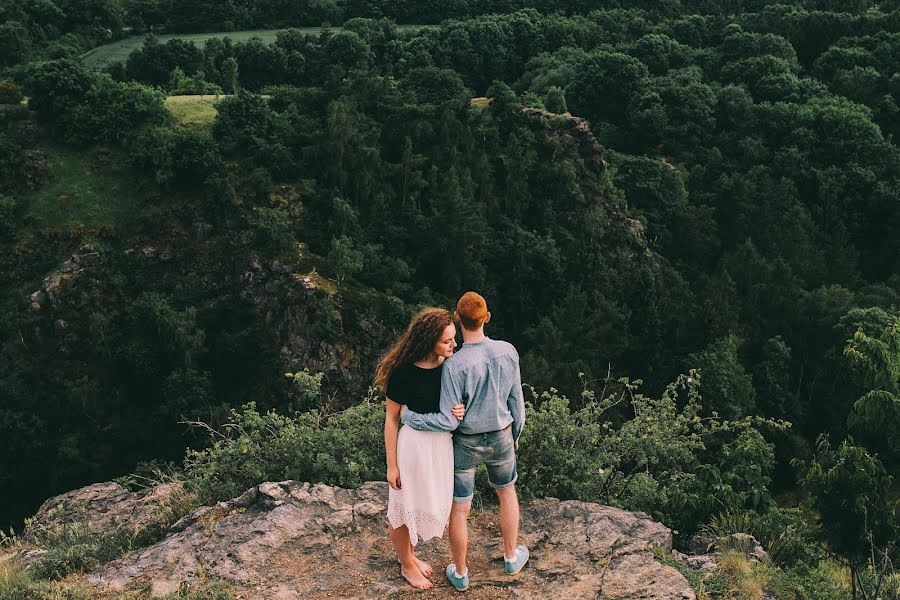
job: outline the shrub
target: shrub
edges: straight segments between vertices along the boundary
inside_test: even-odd
[[[321,388],[323,373],[311,374],[308,369],[304,369],[295,373],[286,373],[285,376],[291,380],[292,386],[292,395],[297,399],[298,409],[302,411],[318,407],[321,402]]]
[[[296,206],[284,208],[278,207],[255,207],[254,212],[254,217],[252,225],[260,245],[273,251],[283,251],[291,248],[296,241],[294,234],[295,222],[299,214],[299,210]]]
[[[161,126],[152,128],[140,135],[130,147],[130,159],[135,168],[152,172],[157,183],[169,187],[200,188],[208,178],[224,174],[224,163],[212,138],[208,132],[194,129]]]
[[[699,384],[695,373],[679,377],[658,400],[635,393],[639,382],[617,381],[622,390],[600,401],[586,391],[584,407],[573,412],[567,399],[551,389],[528,405],[528,422],[519,451],[519,489],[524,497],[552,497],[600,502],[634,510],[645,510],[668,525],[685,530],[719,511],[721,502],[734,509],[742,508],[764,482],[766,465],[762,465],[759,479],[748,482],[741,472],[746,461],[734,459],[748,444],[747,457],[757,456],[764,441],[756,437],[750,418],[739,422],[700,418]],[[189,451],[185,462],[188,480],[202,503],[229,499],[264,481],[294,479],[349,487],[384,478],[383,407],[367,398],[362,404],[328,416],[317,410],[288,417],[272,412],[261,414],[252,403],[232,413],[231,422],[218,432],[204,425],[211,433],[211,446],[205,450]],[[635,416],[617,423],[609,416],[627,402]]]
[[[239,411],[232,411],[231,421],[218,432],[210,428],[212,444],[204,450],[189,450],[185,462],[188,481],[201,503],[208,503],[229,499],[264,481],[298,480],[324,483],[346,487],[356,487],[369,480],[382,480],[385,476],[383,434],[384,409],[382,404],[368,401],[327,417],[317,410],[288,417],[273,412],[259,413],[254,403],[247,404]]]
[[[572,411],[568,400],[552,389],[537,396],[528,407],[528,419],[520,450],[519,488],[524,496],[587,500],[646,512],[684,534],[724,508],[740,509],[768,496],[769,473],[773,467],[772,449],[754,428],[759,424],[784,428],[784,424],[748,418],[733,422],[717,417],[701,417],[700,381],[694,371],[670,384],[659,400],[636,393],[640,382],[623,378],[611,384],[621,390],[599,400],[590,390],[584,393],[582,409]]]

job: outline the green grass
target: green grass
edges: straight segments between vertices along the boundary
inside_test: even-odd
[[[165,106],[177,123],[182,126],[202,127],[212,124],[217,114],[215,103],[228,95],[183,95],[181,96],[169,96],[165,102]]]
[[[145,38],[143,35],[135,35],[91,50],[81,56],[82,61],[89,68],[101,70],[113,62],[119,61],[124,63],[132,51],[141,47]],[[179,39],[192,42],[201,47],[207,39],[229,37],[235,42],[245,41],[255,36],[260,38],[266,43],[274,43],[278,31],[285,29],[268,29],[188,34],[170,34],[157,36],[161,44],[170,40]],[[323,27],[297,27],[304,34],[317,35],[322,31]],[[400,30],[414,30],[425,26],[413,25],[398,25]],[[332,31],[338,31],[342,27],[332,27]]]
[[[121,152],[101,149],[86,152],[81,150],[52,146],[43,149],[47,157],[48,179],[36,192],[24,198],[26,205],[24,217],[28,227],[57,229],[122,227],[132,216],[138,205],[138,194],[135,188],[133,175],[121,156]]]

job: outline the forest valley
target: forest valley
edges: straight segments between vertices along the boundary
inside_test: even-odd
[[[481,291],[495,314],[487,334],[518,346],[531,420],[522,444],[521,494],[595,501],[646,512],[677,531],[676,546],[699,530],[741,529],[757,535],[777,565],[807,586],[806,598],[897,598],[900,431],[900,3],[893,1],[522,0],[358,1],[0,0],[0,488],[0,526],[18,529],[48,495],[121,476],[131,483],[165,472],[191,483],[196,503],[224,500],[269,477],[354,486],[384,476],[379,391],[371,388],[374,365],[416,309],[451,305],[466,289]],[[131,35],[147,36],[126,58],[91,69],[81,57]],[[848,570],[850,582],[832,582],[828,564]],[[209,33],[202,43],[156,35]]]

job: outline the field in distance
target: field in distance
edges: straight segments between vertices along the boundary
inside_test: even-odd
[[[134,35],[96,48],[82,55],[81,59],[86,66],[93,69],[101,70],[113,62],[119,61],[124,63],[132,51],[141,47],[146,36],[142,35]],[[255,36],[260,38],[266,43],[271,43],[275,41],[277,32],[286,28],[278,29],[252,30],[187,34],[169,34],[157,36],[161,44],[173,39],[187,40],[201,47],[207,39],[230,37],[234,42],[245,41]],[[305,34],[318,35],[324,27],[296,27],[300,31]],[[399,25],[399,29],[415,29],[421,27],[417,25]],[[331,27],[335,32],[342,27]]]

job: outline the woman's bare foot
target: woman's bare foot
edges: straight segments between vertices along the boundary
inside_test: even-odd
[[[429,578],[433,576],[433,570],[431,566],[427,563],[421,560],[416,557],[413,557],[420,571],[424,576]]]
[[[409,583],[413,588],[425,590],[433,587],[433,583],[422,574],[417,565],[413,565],[409,570],[405,567],[401,566],[401,574]]]

